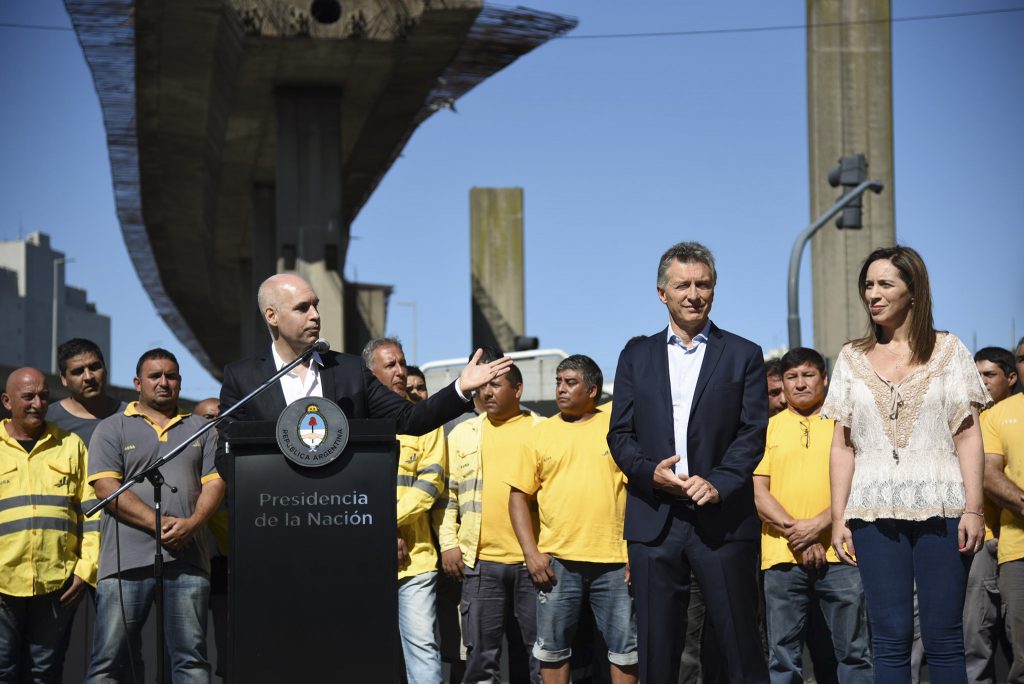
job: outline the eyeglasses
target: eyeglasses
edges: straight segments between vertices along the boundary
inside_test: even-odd
[[[809,422],[801,421],[800,425],[802,430],[801,441],[803,448],[809,448],[809,443],[810,429]]]

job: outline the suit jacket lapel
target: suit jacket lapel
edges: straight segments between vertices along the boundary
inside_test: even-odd
[[[669,328],[666,329],[654,336],[651,341],[650,352],[652,377],[665,379],[659,381],[662,385],[662,400],[666,403],[670,416],[672,412],[672,383],[669,379]]]
[[[319,370],[319,379],[322,390],[322,396],[332,401],[337,401],[334,372],[333,356],[325,354],[320,356],[323,364]]]
[[[671,424],[673,411],[672,404],[672,396],[671,383],[669,375],[668,352],[667,340],[668,336],[668,327],[656,335],[650,350],[652,362],[652,377],[657,378],[660,385],[660,399],[666,416]]]
[[[701,397],[722,355],[724,344],[724,340],[720,330],[712,322],[705,350],[691,405],[690,415],[691,419]]]
[[[267,396],[266,402],[270,408],[269,414],[276,416],[280,414],[286,406],[283,390],[279,381],[277,381],[263,393]],[[260,358],[259,369],[259,373],[260,377],[257,381],[257,385],[263,383],[277,372],[272,355],[269,354]]]

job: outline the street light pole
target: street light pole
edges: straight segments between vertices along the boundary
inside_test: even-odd
[[[417,320],[417,305],[416,301],[400,301],[395,303],[400,306],[411,308],[412,316],[412,353],[411,358],[414,365],[418,363],[418,343]]]
[[[837,202],[804,230],[797,238],[793,246],[789,264],[788,287],[788,336],[790,349],[801,347],[801,335],[799,309],[799,275],[802,253],[806,244],[816,232],[845,207],[859,198],[863,193],[869,189],[876,193],[880,193],[884,188],[884,184],[877,180],[866,180],[839,198]]]
[[[59,288],[59,267],[74,261],[74,259],[61,257],[54,259],[52,266],[53,281],[52,304],[52,329],[51,362],[51,371],[54,375],[58,374],[57,348],[58,344],[59,302],[58,290]]]

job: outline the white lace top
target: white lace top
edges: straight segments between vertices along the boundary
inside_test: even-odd
[[[828,394],[820,414],[850,429],[855,455],[855,466],[845,518],[868,521],[883,518],[922,520],[932,517],[960,517],[965,509],[965,492],[957,455],[952,437],[971,414],[971,407],[985,408],[992,403],[970,353],[956,335],[939,333],[931,360],[897,384],[890,383],[876,373],[864,353],[847,343],[841,350],[830,379]]]

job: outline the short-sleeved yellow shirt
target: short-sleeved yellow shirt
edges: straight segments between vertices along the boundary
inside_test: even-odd
[[[995,454],[1004,457],[1004,474],[1019,487],[1024,488],[1024,395],[1016,394],[1004,400],[982,413],[980,420],[985,453]],[[1003,563],[1024,558],[1024,518],[1004,508],[1000,515],[1000,529],[998,549],[998,563]]]
[[[817,415],[805,418],[787,408],[771,418],[768,425],[765,455],[754,472],[754,476],[766,476],[770,478],[769,487],[770,493],[789,514],[797,519],[812,518],[830,507],[829,461],[835,421]],[[761,539],[762,569],[767,569],[782,563],[796,564],[801,561],[790,548],[787,539],[767,523],[763,523]],[[831,546],[831,534],[826,532],[821,535],[820,541],[826,550],[826,561],[837,564],[839,560]]]
[[[609,413],[599,410],[593,417],[583,422],[567,422],[557,415],[537,425],[523,446],[517,468],[509,471],[508,484],[528,494],[536,494],[540,519],[539,550],[563,560],[609,563],[625,563],[627,558],[623,529],[626,497],[626,478],[612,459],[607,443]]]
[[[998,536],[1000,522],[1001,508],[985,494],[983,501],[983,509],[985,532],[985,541],[988,541]],[[982,411],[979,417],[979,426],[983,431],[987,420],[986,416],[988,409]]]
[[[527,413],[523,413],[496,427],[486,417],[481,425],[482,498],[486,504],[481,511],[481,527],[478,551],[478,559],[509,564],[524,562],[523,554],[511,524],[508,510],[509,486],[506,481],[516,469],[523,443],[527,440],[534,427],[534,417]]]

